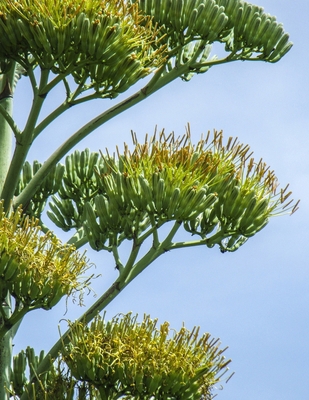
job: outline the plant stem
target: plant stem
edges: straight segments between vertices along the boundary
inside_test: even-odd
[[[35,127],[33,134],[33,139],[35,139],[47,126],[62,114],[71,107],[67,100],[66,100],[61,104],[53,111],[42,121]]]
[[[5,323],[1,325],[0,332],[0,340],[2,340],[5,335],[17,324],[21,321],[24,316],[29,312],[30,308],[28,307],[24,307],[23,309],[19,310],[15,310],[10,316],[9,320],[5,321]],[[5,306],[0,307],[5,311]],[[11,309],[10,312],[11,314]]]
[[[40,89],[45,86],[48,80],[49,72],[48,70],[42,70],[40,84],[37,90],[34,89],[34,96],[32,105],[28,119],[25,128],[20,136],[20,140],[16,141],[16,145],[10,166],[4,183],[2,195],[4,202],[4,206],[7,210],[14,195],[15,189],[18,182],[23,165],[33,141],[33,132],[41,110],[43,103],[45,99],[45,95],[41,95]]]
[[[0,96],[0,107],[4,110],[0,114],[0,189],[1,199],[4,184],[9,168],[11,158],[12,138],[12,132],[10,124],[5,115],[12,116],[13,106],[13,90],[14,84],[15,64],[8,73],[1,76],[0,81],[0,87],[1,91]],[[9,400],[9,395],[7,389],[10,385],[11,377],[12,344],[14,333],[11,329],[4,337],[0,339],[0,400]],[[1,307],[5,315],[5,318],[0,316],[0,329],[4,326],[6,319],[10,317],[11,313],[11,299],[8,294]]]
[[[0,82],[0,106],[1,110],[0,117],[0,193],[2,194],[4,184],[9,167],[11,158],[12,144],[12,133],[10,125],[6,117],[7,115],[11,117],[12,116],[13,108],[12,78],[14,77],[14,71],[10,74],[11,76],[6,75],[2,75]],[[1,194],[0,198],[3,198]]]
[[[12,110],[10,109],[11,103],[10,99],[6,98],[2,103],[0,107],[0,113],[2,116],[1,121],[6,121],[9,126],[14,133],[17,138],[21,133],[11,116],[12,114]],[[1,133],[3,131],[2,127],[1,129]],[[10,137],[11,139],[11,135],[10,133]],[[0,145],[2,145],[1,141]],[[3,151],[4,149],[1,148]]]
[[[9,394],[7,390],[10,386],[11,376],[11,370],[12,354],[13,342],[12,344],[14,333],[11,328],[0,340],[0,400],[9,400]],[[10,317],[11,313],[11,300],[8,294],[2,307],[7,317]],[[1,317],[1,327],[5,322]]]
[[[127,275],[126,280],[126,285],[128,284],[137,276],[148,266],[160,256],[171,249],[172,245],[172,240],[181,225],[181,222],[176,221],[173,226],[171,230],[163,242],[162,242],[157,245],[154,243],[152,247],[131,269]]]

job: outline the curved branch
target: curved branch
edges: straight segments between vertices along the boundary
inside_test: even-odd
[[[0,113],[3,117],[10,127],[14,134],[17,141],[20,136],[21,132],[8,111],[1,105],[0,106]]]
[[[189,72],[192,67],[191,63],[186,63],[164,74],[166,65],[162,66],[154,75],[150,81],[141,89],[137,92],[94,118],[82,127],[70,137],[51,155],[40,169],[35,175],[24,190],[15,198],[14,205],[25,204],[30,200],[35,193],[43,179],[47,176],[50,171],[74,146],[99,127],[116,116],[137,104],[157,91],[185,73]],[[207,63],[209,67],[213,65],[231,62],[236,60],[227,58],[220,60],[214,60]],[[54,113],[60,113],[64,112],[67,105],[61,105]],[[46,125],[50,122],[46,120],[42,123]],[[38,129],[41,131],[43,126]]]
[[[47,160],[19,196],[15,199],[14,203],[15,205],[22,204],[26,204],[32,197],[40,185],[40,184],[54,166],[78,143],[96,129],[111,119],[145,99],[147,97],[179,76],[178,72],[162,78],[162,84],[159,84],[160,80],[156,75],[157,74],[161,75],[162,70],[160,69],[146,86],[128,98],[107,110],[87,123],[61,145]],[[63,112],[61,108],[57,112]]]

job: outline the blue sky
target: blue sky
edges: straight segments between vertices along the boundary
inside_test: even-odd
[[[300,210],[292,216],[273,218],[268,226],[234,253],[221,254],[218,248],[195,248],[175,251],[162,256],[124,290],[107,309],[108,318],[120,312],[146,313],[162,322],[168,320],[176,330],[184,322],[188,328],[199,325],[201,330],[221,339],[222,347],[229,346],[225,356],[232,359],[231,370],[236,373],[218,394],[218,400],[309,400],[308,374],[309,336],[309,270],[307,242],[309,217],[309,165],[308,48],[305,35],[308,26],[309,4],[306,0],[291,1],[261,0],[257,3],[284,24],[294,44],[293,49],[277,64],[240,62],[214,67],[205,74],[194,77],[188,84],[177,80],[119,117],[110,121],[78,145],[79,150],[88,147],[93,151],[107,148],[111,150],[125,141],[130,142],[130,129],[134,130],[141,139],[156,127],[182,135],[188,122],[191,126],[192,140],[197,142],[203,132],[223,129],[225,137],[238,136],[240,141],[249,144],[257,159],[262,157],[275,171],[283,188],[289,182],[295,199],[301,198]],[[66,303],[62,302],[50,312],[36,311],[26,317],[16,339],[15,347],[16,351],[29,345],[47,350],[58,337],[58,323],[61,318],[77,318],[83,310],[69,303],[69,312],[64,316]],[[73,109],[39,137],[28,158],[43,161],[65,138],[82,124],[113,104],[110,100],[103,100]],[[106,253],[87,252],[97,267],[96,272],[103,275],[92,284],[97,293],[103,292],[116,277],[112,259]],[[16,93],[15,108],[16,119],[22,122],[29,101],[26,80],[20,82]],[[49,100],[52,106],[62,95],[60,91]],[[88,296],[87,305],[94,301],[93,296]]]

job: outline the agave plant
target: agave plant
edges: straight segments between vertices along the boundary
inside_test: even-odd
[[[195,145],[191,143],[189,129],[182,138],[162,133],[140,144],[133,134],[133,151],[126,144],[123,153],[103,154],[86,150],[68,155],[69,151],[84,138],[107,121],[136,104],[177,78],[186,81],[216,65],[241,60],[276,62],[288,52],[292,45],[281,24],[259,7],[240,0],[141,0],[137,1],[73,0],[0,0],[0,292],[1,298],[0,341],[0,400],[8,400],[9,394],[23,400],[39,398],[88,399],[127,398],[210,398],[213,385],[218,381],[218,373],[227,365],[216,345],[207,334],[198,340],[196,330],[189,332],[184,329],[171,338],[167,338],[168,326],[163,324],[159,329],[147,316],[141,324],[129,315],[106,324],[98,315],[134,278],[166,251],[191,246],[218,247],[223,252],[236,250],[265,226],[273,215],[295,211],[298,205],[290,201],[288,188],[279,189],[275,175],[262,161],[254,162],[248,147],[231,138],[224,145],[221,132],[207,135]],[[30,311],[37,308],[50,309],[64,296],[79,292],[89,284],[79,276],[87,269],[87,259],[76,252],[87,243],[97,251],[105,250],[113,255],[119,274],[114,283],[83,315],[78,322],[69,324],[69,328],[47,354],[36,356],[30,348],[12,358],[12,341],[22,319]],[[44,163],[27,161],[28,152],[38,137],[53,121],[70,108],[94,99],[114,99],[147,75],[148,82],[134,94],[107,109],[70,136]],[[28,118],[23,129],[14,121],[12,109],[14,89],[21,77],[30,80],[33,98]],[[48,115],[41,117],[46,99],[59,84],[63,86],[63,98]],[[44,210],[56,227],[73,234],[66,244],[62,244],[42,217]],[[119,248],[125,240],[133,245],[125,261],[120,258]],[[176,238],[182,227],[191,236],[183,242]],[[222,45],[226,54],[219,59],[212,51]],[[165,238],[161,237],[163,225],[171,227]],[[145,347],[135,339],[137,333],[145,338]],[[27,367],[30,372],[29,380],[24,377]],[[12,135],[16,141],[12,152]],[[58,361],[62,350],[63,360]]]

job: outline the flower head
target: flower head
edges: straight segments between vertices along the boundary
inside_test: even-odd
[[[222,251],[236,249],[267,224],[270,217],[284,211],[291,205],[292,213],[296,210],[297,204],[293,206],[287,200],[291,193],[286,193],[286,189],[278,192],[276,176],[261,159],[257,164],[251,156],[249,146],[241,144],[235,139],[229,138],[227,144],[223,144],[222,132],[214,132],[212,139],[210,133],[195,145],[191,143],[189,130],[182,138],[175,138],[174,134],[167,136],[162,132],[158,138],[154,137],[140,145],[134,136],[134,148],[131,152],[126,144],[122,155],[117,148],[117,155],[104,155],[98,179],[102,194],[95,197],[95,213],[87,206],[87,217],[84,225],[88,235],[95,230],[102,232],[102,240],[109,237],[110,233],[123,235],[130,240],[152,225],[160,226],[166,221],[174,220],[184,224],[185,229],[204,238],[208,238],[207,243],[209,247],[219,243]]]
[[[63,357],[76,379],[88,381],[107,394],[115,393],[134,396],[176,399],[186,395],[192,399],[199,399],[204,395],[206,399],[215,385],[226,370],[229,363],[222,354],[224,350],[218,349],[218,341],[210,338],[210,334],[205,334],[199,337],[199,327],[190,331],[183,327],[179,331],[172,334],[167,321],[157,328],[157,320],[152,320],[146,315],[141,323],[137,322],[137,317],[128,314],[113,318],[111,322],[106,322],[99,315],[89,326],[79,323],[70,324],[71,330],[70,343],[63,349]]]
[[[2,202],[0,202],[0,282],[3,296],[9,291],[16,301],[27,309],[42,308],[49,309],[59,302],[62,297],[81,290],[83,286],[79,281],[79,277],[88,268],[85,256],[78,253],[72,245],[63,245],[50,231],[43,235],[36,219],[23,216],[20,208],[8,215],[3,212]]]
[[[50,69],[57,74],[67,75],[72,74],[76,82],[84,84],[90,80],[89,86],[103,93],[107,96],[114,96],[118,93],[125,90],[139,79],[149,74],[155,68],[163,62],[164,56],[164,46],[159,46],[155,51],[152,47],[156,31],[149,17],[141,16],[137,4],[132,4],[119,0],[106,1],[98,0],[85,0],[81,1],[73,0],[56,1],[48,0],[21,0],[17,2],[13,0],[0,0],[0,58],[18,61],[26,69],[38,65],[44,69]]]

